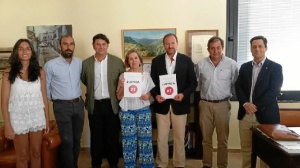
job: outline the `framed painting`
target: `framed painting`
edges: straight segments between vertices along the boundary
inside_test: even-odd
[[[186,54],[191,57],[192,61],[196,64],[198,62],[203,58],[208,56],[209,54],[207,50],[207,43],[210,38],[214,36],[218,36],[218,30],[187,30],[186,35]]]
[[[8,66],[9,66],[8,60],[12,52],[12,48],[0,48],[0,71],[2,71]]]
[[[142,69],[144,70],[142,71],[145,71],[149,73],[151,73],[151,63],[143,63]]]
[[[176,34],[176,29],[174,28],[170,28],[166,29],[132,29],[122,30],[122,46],[123,58],[125,58],[126,53],[131,49],[133,48],[137,50],[142,56],[144,60],[152,60],[152,58],[165,52],[162,42],[163,38],[166,34],[171,33]]]
[[[36,26],[27,26],[27,36],[30,40],[33,46],[38,58],[39,65],[42,66],[48,61],[59,56],[60,55],[60,51],[58,47],[59,45],[59,40],[61,36],[68,34],[68,35],[72,35],[72,25],[40,25]]]

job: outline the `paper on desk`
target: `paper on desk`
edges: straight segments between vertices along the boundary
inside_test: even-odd
[[[277,143],[286,148],[290,150],[300,150],[300,141],[276,141]]]
[[[287,128],[300,136],[300,127],[289,127]]]

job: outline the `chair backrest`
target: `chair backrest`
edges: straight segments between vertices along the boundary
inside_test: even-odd
[[[280,109],[280,124],[283,125],[291,127],[300,127],[300,109]]]

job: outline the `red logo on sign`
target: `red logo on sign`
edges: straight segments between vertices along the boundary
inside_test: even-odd
[[[132,94],[136,93],[137,91],[138,90],[136,85],[133,85],[129,86],[129,92]]]
[[[165,88],[165,93],[168,95],[172,95],[174,91],[172,87],[169,86]]]

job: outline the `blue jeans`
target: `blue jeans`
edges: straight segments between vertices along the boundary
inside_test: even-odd
[[[77,168],[78,166],[77,164],[81,146],[80,145],[81,137],[83,129],[84,121],[84,102],[81,98],[81,101],[70,103],[71,102],[53,101],[53,108],[55,117],[58,127],[61,138],[60,153],[59,151],[60,156],[59,167],[64,168]]]

